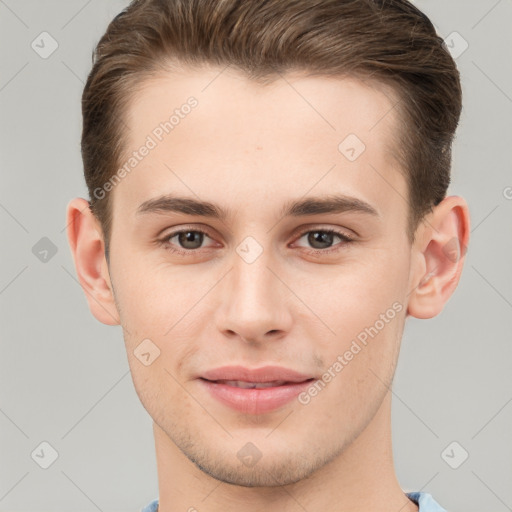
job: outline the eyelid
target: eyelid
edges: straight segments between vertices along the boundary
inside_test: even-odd
[[[343,236],[351,240],[355,240],[356,234],[351,230],[345,229],[347,228],[328,226],[324,226],[316,224],[312,224],[305,227],[299,228],[295,233],[294,231],[293,237],[301,237],[305,234],[310,232],[321,231],[331,232],[339,236]]]
[[[181,232],[191,231],[192,232],[201,232],[207,235],[211,238],[213,238],[213,233],[211,229],[202,225],[192,225],[194,224],[188,225],[187,224],[181,225],[174,226],[163,230],[157,235],[158,238],[163,239],[167,239],[170,237],[180,233]],[[167,233],[162,235],[161,233]]]

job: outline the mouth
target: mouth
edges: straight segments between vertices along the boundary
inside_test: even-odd
[[[307,379],[303,381],[298,382],[284,381],[252,382],[237,380],[210,380],[202,378],[202,380],[205,380],[209,382],[245,389],[259,389],[272,388],[282,386],[301,384],[313,381],[314,378]]]

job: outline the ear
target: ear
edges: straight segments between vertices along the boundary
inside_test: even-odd
[[[108,325],[119,325],[120,319],[115,302],[107,263],[105,257],[103,236],[100,224],[90,209],[90,203],[83,198],[75,198],[67,205],[67,235],[79,281],[85,293],[91,313],[101,322]]]
[[[441,201],[425,219],[418,230],[417,240],[413,245],[412,264],[409,284],[410,294],[408,305],[407,314],[420,319],[432,318],[440,313],[457,286],[461,275],[469,240],[470,229],[469,210],[467,204],[463,198],[456,196],[450,196]]]

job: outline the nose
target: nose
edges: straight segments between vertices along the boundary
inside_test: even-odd
[[[286,279],[276,262],[271,256],[269,251],[264,250],[256,260],[251,262],[235,253],[231,270],[223,280],[221,292],[222,296],[216,314],[216,326],[227,337],[231,339],[239,339],[253,344],[281,338],[290,330],[292,322],[291,303],[292,293],[286,285]]]

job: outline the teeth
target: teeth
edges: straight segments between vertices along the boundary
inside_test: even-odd
[[[241,381],[218,380],[217,382],[236,387],[248,389],[259,389],[273,387],[282,385],[286,383],[286,381],[276,381],[260,383],[256,383]]]

